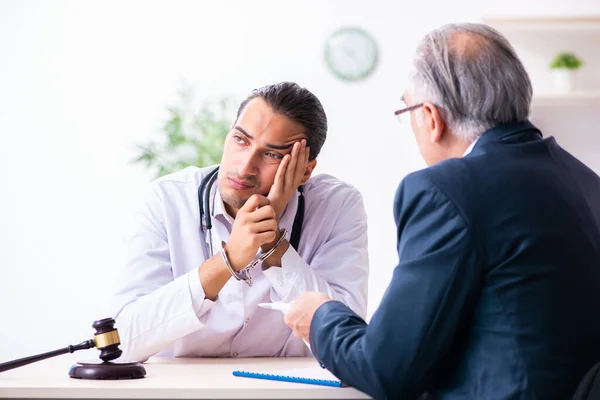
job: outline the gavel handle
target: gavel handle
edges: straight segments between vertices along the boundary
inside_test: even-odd
[[[7,362],[0,364],[0,373],[5,371],[23,366],[31,363],[39,361],[56,356],[67,353],[73,353],[74,351],[93,348],[95,347],[95,342],[92,340],[88,340],[76,345],[69,345],[68,347],[41,354],[23,358]]]

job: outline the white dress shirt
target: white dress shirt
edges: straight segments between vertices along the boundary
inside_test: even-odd
[[[463,157],[471,153],[471,152],[479,139],[479,137],[472,142],[471,143],[466,150],[463,155]]]
[[[128,258],[115,300],[115,317],[125,358],[140,361],[154,355],[182,357],[203,356],[222,357],[283,356],[306,356],[311,354],[308,348],[285,324],[281,312],[257,307],[260,302],[291,301],[305,291],[318,291],[344,303],[364,318],[366,313],[368,276],[367,219],[361,195],[357,189],[328,175],[318,175],[310,178],[304,186],[305,211],[298,252],[291,245],[283,256],[281,267],[272,267],[265,271],[258,267],[252,270],[253,286],[249,287],[244,281],[229,280],[214,301],[206,299],[197,269],[208,257],[199,216],[198,189],[202,179],[213,167],[202,168],[189,167],[179,172],[153,181],[144,205],[134,216],[134,231],[127,243]],[[227,241],[235,221],[227,214],[216,183],[211,191],[213,254],[218,254],[222,241]],[[298,202],[298,194],[290,200],[280,219],[279,227],[287,229],[289,241]]]

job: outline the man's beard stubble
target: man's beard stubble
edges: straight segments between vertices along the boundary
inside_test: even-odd
[[[243,196],[236,196],[236,194],[240,194],[238,190],[232,189],[230,192],[221,190],[221,197],[224,203],[237,210],[241,209],[249,198],[254,194],[257,194],[258,192],[251,193]],[[242,177],[236,173],[227,173],[226,178],[224,179],[231,178],[236,179],[252,185],[251,189],[255,189],[260,186],[258,181],[257,181],[256,177]]]
[[[233,195],[225,194],[227,193],[223,193],[222,192],[221,197],[224,203],[237,210],[241,209],[250,196],[245,196],[244,198],[240,198]]]

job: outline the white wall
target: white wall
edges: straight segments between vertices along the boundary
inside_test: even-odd
[[[317,172],[328,172],[357,186],[364,194],[370,225],[371,276],[369,314],[377,307],[397,260],[392,212],[393,193],[404,175],[423,166],[408,126],[400,126],[391,113],[398,105],[411,52],[418,39],[431,28],[450,21],[479,20],[483,15],[600,14],[600,2],[594,0],[525,2],[512,0],[493,6],[475,0],[433,1],[422,7],[419,2],[361,1],[317,1],[301,3],[274,1],[64,1],[0,0],[0,359],[9,359],[50,350],[87,339],[92,333],[91,322],[107,315],[107,303],[120,264],[122,235],[132,207],[150,180],[150,173],[130,164],[133,146],[156,134],[166,117],[165,106],[174,100],[182,78],[194,83],[205,96],[228,94],[240,99],[257,87],[282,80],[294,80],[312,90],[323,102],[330,121],[329,137],[321,155]],[[356,24],[366,28],[377,40],[381,50],[380,63],[371,79],[353,84],[338,82],[326,69],[322,58],[325,37],[339,27]]]

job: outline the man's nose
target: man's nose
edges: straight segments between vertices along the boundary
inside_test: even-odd
[[[244,156],[240,163],[239,170],[239,176],[252,176],[257,175],[258,171],[258,158],[256,153],[252,151],[248,151]]]

